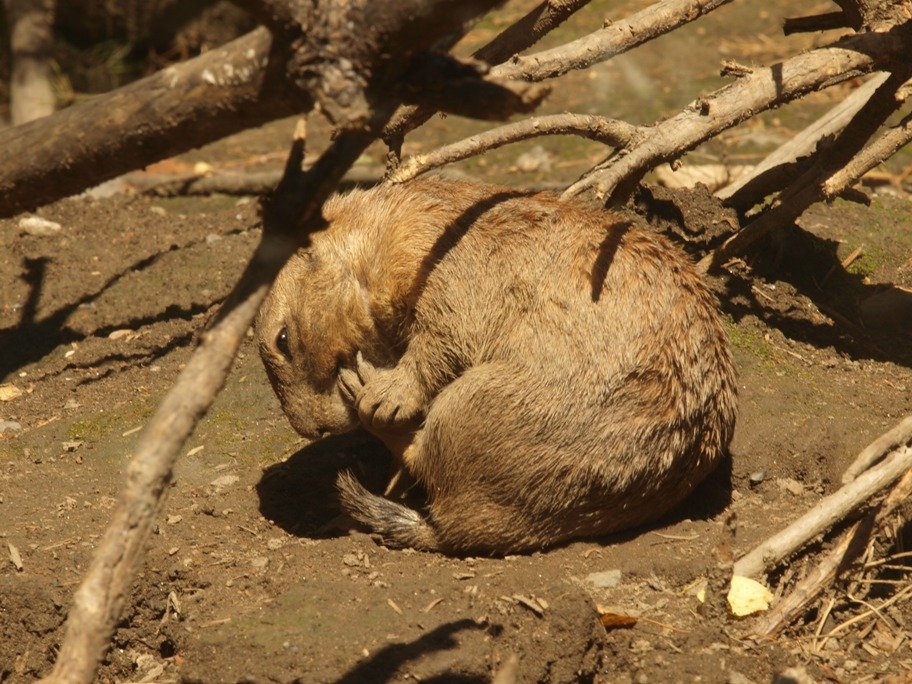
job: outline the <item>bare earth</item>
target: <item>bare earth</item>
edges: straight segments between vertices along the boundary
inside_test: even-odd
[[[895,285],[912,286],[912,205],[904,194],[882,193],[869,209],[843,203],[813,209],[800,223],[809,233],[791,231],[762,258],[735,264],[712,284],[723,303],[739,373],[740,408],[731,462],[668,520],[625,536],[581,542],[529,556],[460,559],[381,548],[366,534],[338,532],[332,484],[339,469],[354,467],[365,481],[379,487],[388,471],[384,451],[362,434],[305,445],[286,423],[249,338],[223,393],[186,448],[100,681],[486,682],[511,653],[519,657],[520,681],[571,682],[762,682],[790,667],[803,667],[815,680],[855,681],[912,678],[912,612],[907,601],[847,627],[825,642],[814,638],[862,611],[837,592],[814,604],[803,623],[780,638],[759,643],[743,638],[751,623],[728,616],[712,582],[705,605],[695,597],[702,579],[719,575],[719,563],[745,552],[836,489],[843,470],[868,442],[912,411],[912,326],[908,299],[897,293],[885,311],[870,300]],[[27,681],[48,672],[61,639],[66,608],[107,522],[140,430],[192,351],[195,335],[229,290],[257,241],[255,203],[226,197],[168,200],[121,197],[65,200],[37,213],[63,226],[55,236],[24,235],[16,219],[0,221],[0,380],[22,391],[0,407],[0,682]],[[285,150],[292,122],[282,122],[186,156],[221,164]],[[463,172],[516,185],[541,181],[547,173],[518,171],[511,165],[526,146],[462,166]],[[571,181],[599,149],[544,141],[557,166],[549,177]],[[621,79],[635,65],[662,81],[659,61],[648,56],[596,72],[599,79]],[[599,620],[599,610],[640,618],[634,626],[605,628]],[[438,144],[447,121],[435,120],[414,148]],[[910,548],[912,533],[899,529],[893,552]],[[846,270],[836,263],[861,245],[864,253]],[[788,135],[802,124],[779,123],[763,133]],[[580,102],[592,89],[585,77],[570,90]],[[468,125],[455,121],[446,139],[458,138]],[[553,103],[555,112],[574,105],[570,95]],[[825,621],[820,609],[839,598]]]

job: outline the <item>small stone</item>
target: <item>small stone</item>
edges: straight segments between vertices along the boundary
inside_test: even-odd
[[[75,452],[78,448],[82,446],[84,442],[80,441],[66,441],[61,444],[66,452]]]
[[[220,235],[215,233],[211,233],[206,236],[205,241],[207,245],[211,245],[221,241],[224,238]]]
[[[251,560],[251,564],[254,569],[258,570],[262,570],[266,568],[269,562],[268,558],[264,556],[256,556]]]
[[[727,675],[726,684],[755,684],[753,681],[744,675],[734,670],[730,670]]]
[[[166,524],[170,525],[174,525],[182,521],[182,515],[169,515],[166,519]]]
[[[22,427],[21,423],[14,421],[0,421],[0,434],[7,432],[17,432],[21,431]]]
[[[271,538],[267,541],[267,548],[274,551],[282,547],[285,543],[284,539],[277,537]]]
[[[72,410],[80,407],[80,405],[74,398],[70,398],[65,402],[64,407],[65,409]]]
[[[60,231],[62,227],[59,223],[35,216],[21,218],[17,226],[25,233],[32,236],[45,237],[57,235]]]
[[[755,471],[749,475],[749,484],[752,486],[756,486],[762,483],[766,479],[766,475],[765,471]]]
[[[361,561],[356,554],[352,553],[347,553],[343,555],[342,560],[343,564],[350,567],[358,567],[362,565]]]
[[[108,338],[111,340],[116,340],[125,337],[134,331],[130,329],[117,329],[108,334]]]
[[[158,206],[151,206],[150,211],[155,214],[161,216],[167,216],[167,210],[162,207]]]
[[[610,570],[592,573],[586,576],[586,581],[598,588],[613,588],[619,585],[621,580],[621,572],[618,568]]]

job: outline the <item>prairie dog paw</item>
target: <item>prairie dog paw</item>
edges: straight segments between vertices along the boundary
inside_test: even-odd
[[[356,358],[356,369],[342,369],[339,376],[341,393],[357,410],[363,425],[368,429],[381,429],[408,426],[418,421],[423,415],[426,402],[423,391],[415,378],[406,370],[400,366],[390,369],[378,369],[364,359],[359,351]]]

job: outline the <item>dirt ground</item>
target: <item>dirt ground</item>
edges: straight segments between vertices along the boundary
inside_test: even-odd
[[[721,301],[738,368],[740,405],[731,461],[671,516],[650,528],[519,557],[459,559],[383,548],[366,534],[338,532],[332,484],[339,469],[355,468],[366,483],[381,484],[388,466],[382,450],[362,434],[306,444],[287,425],[249,338],[222,394],[187,446],[99,681],[485,682],[511,654],[517,655],[521,682],[762,682],[795,667],[819,682],[912,681],[912,614],[908,598],[868,618],[842,587],[812,605],[802,621],[777,639],[758,642],[746,637],[751,621],[729,617],[711,587],[705,604],[695,596],[704,580],[835,490],[843,470],[863,446],[912,411],[912,306],[903,287],[912,286],[912,204],[901,188],[887,188],[867,208],[841,202],[814,209],[753,257],[735,263],[711,282]],[[231,288],[258,239],[254,201],[229,197],[159,199],[118,195],[68,199],[36,212],[63,227],[52,235],[27,235],[16,218],[0,222],[0,379],[22,393],[0,404],[0,682],[25,682],[50,671],[68,604],[106,525],[139,432],[188,358],[200,327]],[[724,40],[708,46],[695,29],[571,79],[546,111],[595,111],[649,120],[715,85],[718,59],[730,55],[763,62],[802,43],[778,44],[756,38],[758,26],[772,36],[784,2],[729,7],[708,18],[702,31],[726,31]],[[571,180],[599,155],[599,147],[575,141],[539,141],[552,169],[518,163],[533,143],[460,165],[459,172],[512,185]],[[840,95],[819,95],[808,110],[776,112],[692,159],[756,160]],[[184,156],[182,162],[258,168],[279,163],[294,123],[285,120]],[[406,150],[426,149],[480,127],[452,118],[433,120]],[[640,4],[599,2],[565,29],[577,33]],[[707,58],[697,70],[672,79],[668,57],[689,49]],[[908,585],[912,564],[900,558],[889,583],[864,594],[869,601]],[[881,545],[884,556],[909,550],[912,533],[900,528]],[[771,578],[772,589],[805,573],[814,555]],[[598,619],[606,611],[639,618],[632,627],[605,628]],[[318,150],[329,132],[315,125],[313,147]],[[476,42],[498,28],[497,22],[478,27]],[[530,3],[514,2],[504,16],[508,19]],[[838,263],[862,247],[847,269]],[[378,161],[383,151],[377,147],[364,162]]]

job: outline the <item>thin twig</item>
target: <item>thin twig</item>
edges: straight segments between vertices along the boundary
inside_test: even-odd
[[[807,605],[846,570],[885,524],[887,519],[912,493],[912,471],[908,471],[896,484],[881,504],[842,534],[831,549],[820,559],[816,565],[789,593],[753,625],[752,630],[756,635],[767,636],[775,634],[796,618]]]
[[[539,81],[557,77],[573,70],[584,69],[630,50],[654,38],[667,33],[708,13],[726,4],[732,0],[662,0],[622,20],[606,22],[603,28],[581,38],[555,48],[520,57],[492,69],[490,75],[513,80]]]
[[[537,117],[499,127],[437,149],[427,154],[421,154],[410,157],[387,178],[391,183],[402,183],[438,167],[478,155],[505,145],[532,138],[549,135],[576,135],[617,147],[628,144],[636,135],[638,128],[625,122],[600,116],[567,113],[563,114]]]

